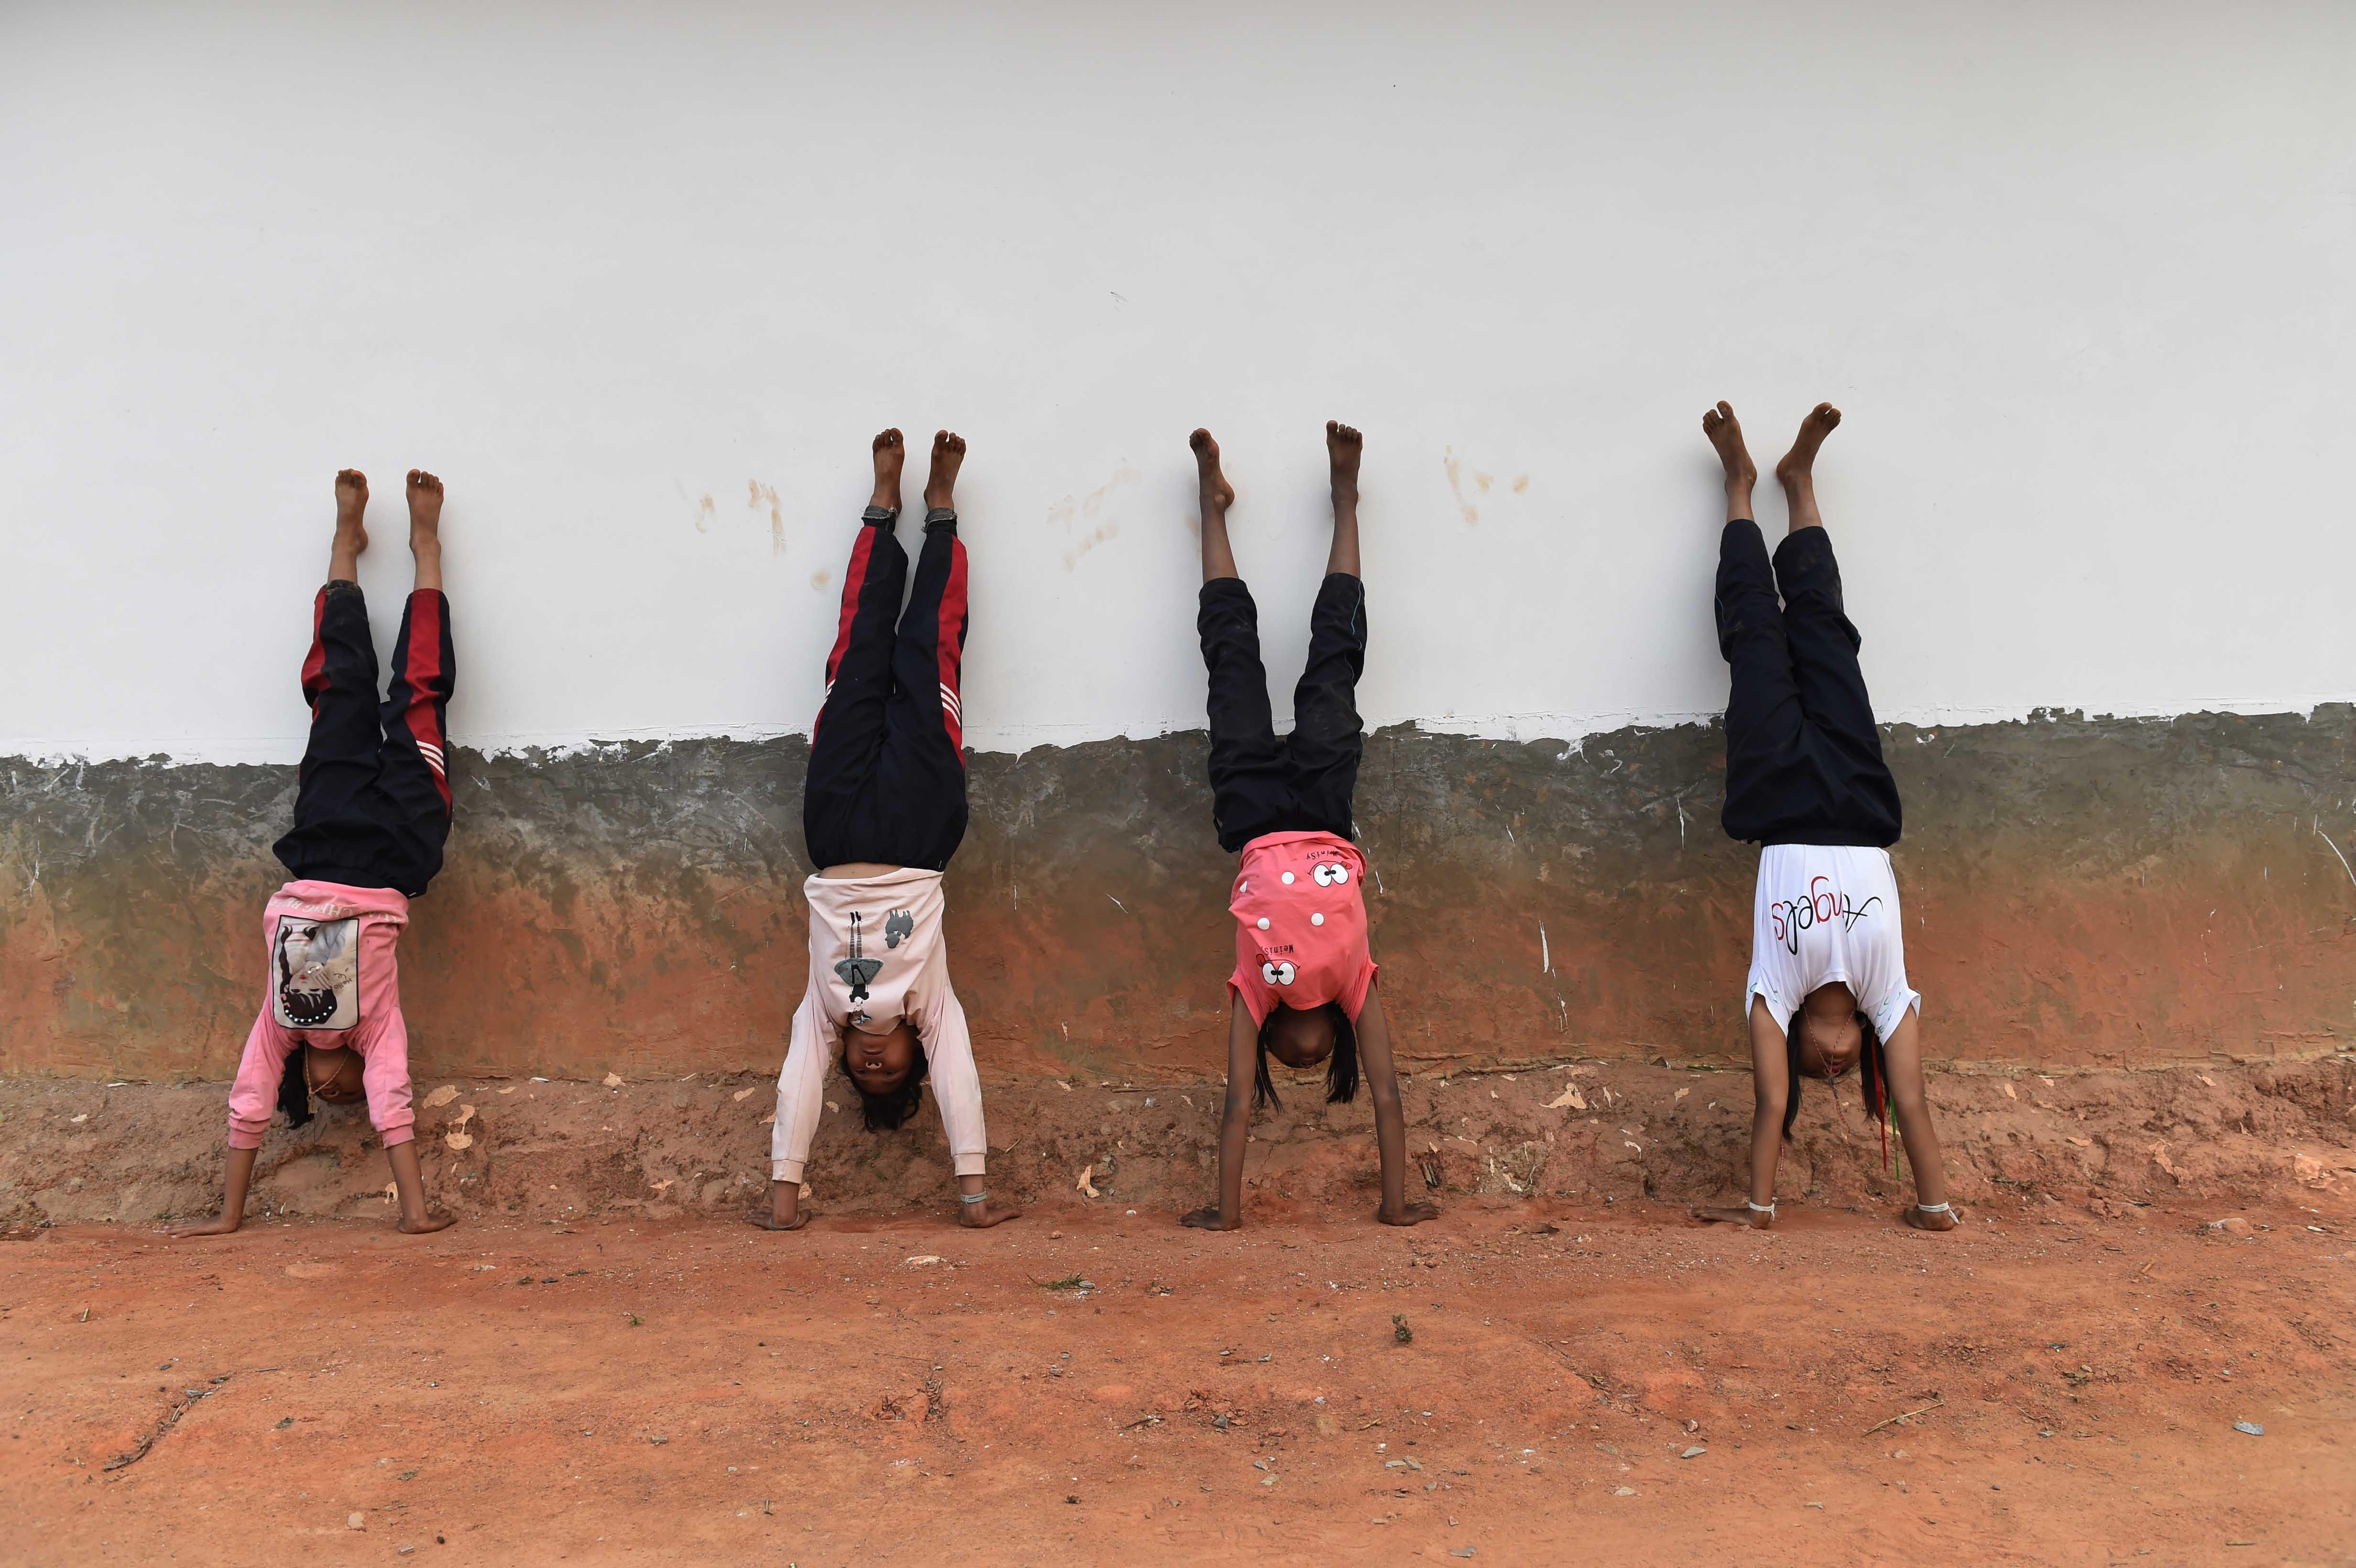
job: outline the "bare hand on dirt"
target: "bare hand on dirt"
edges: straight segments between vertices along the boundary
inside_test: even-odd
[[[188,1222],[168,1227],[164,1234],[175,1239],[228,1234],[235,1232],[241,1227],[241,1220],[232,1219],[226,1215],[219,1215],[207,1220]]]
[[[959,1204],[958,1223],[965,1228],[986,1229],[1022,1217],[1022,1210],[987,1202],[972,1204]]]

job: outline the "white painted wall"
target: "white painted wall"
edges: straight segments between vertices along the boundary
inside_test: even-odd
[[[1884,718],[1964,721],[2052,706],[2116,713],[2289,709],[2356,696],[2351,388],[2356,388],[2356,8],[2340,5],[1135,7],[1071,3],[984,17],[969,8],[11,6],[0,15],[0,752],[292,760],[304,725],[295,680],[342,464],[371,475],[377,545],[363,569],[386,645],[407,573],[398,476],[421,463],[449,481],[448,562],[463,671],[453,734],[479,747],[806,729],[875,427],[955,425],[973,443],[961,497],[974,568],[968,739],[992,750],[1200,725],[1189,429],[1208,422],[1232,455],[1238,555],[1262,601],[1282,711],[1323,549],[1321,420],[1337,413],[1367,430],[1368,721],[1554,737],[1713,711],[1725,695],[1707,610],[1719,500],[1697,414],[1732,398],[1767,464],[1816,398],[1844,405],[1822,482]]]

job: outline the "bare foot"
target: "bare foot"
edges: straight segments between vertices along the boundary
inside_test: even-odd
[[[947,430],[937,432],[931,453],[931,466],[923,496],[927,509],[953,507],[953,489],[967,447],[964,438]]]
[[[1814,461],[1824,440],[1841,422],[1842,414],[1830,403],[1819,403],[1804,420],[1792,448],[1777,464],[1775,472],[1780,482],[1788,488],[1811,479]]]
[[[1189,438],[1189,446],[1196,453],[1202,501],[1205,511],[1216,510],[1222,512],[1233,504],[1235,497],[1233,487],[1225,478],[1221,468],[1219,446],[1206,429],[1197,428]]]
[[[1355,494],[1363,446],[1362,433],[1355,428],[1329,419],[1325,427],[1332,485],[1335,491]]]
[[[347,469],[338,472],[334,482],[337,513],[328,572],[329,581],[355,581],[358,558],[368,547],[369,541],[363,519],[369,493],[365,476],[358,470]]]
[[[1022,1210],[986,1202],[959,1205],[958,1222],[964,1228],[986,1229],[1022,1217]]]
[[[1180,1219],[1183,1226],[1215,1231],[1232,1231],[1241,1229],[1239,1221],[1231,1223],[1223,1219],[1220,1207],[1214,1203],[1185,1214]],[[1207,432],[1198,432],[1197,435],[1207,441]]]
[[[406,491],[411,520],[411,542],[413,551],[422,542],[438,545],[438,527],[444,498],[444,486],[438,477],[423,469],[411,469],[406,475]]]
[[[421,469],[411,469],[406,477],[406,490],[411,517],[410,545],[414,560],[414,586],[417,590],[439,592],[442,588],[441,552],[438,528],[444,498],[444,485],[437,476]]]
[[[1441,1215],[1438,1205],[1429,1202],[1408,1203],[1397,1215],[1378,1208],[1377,1218],[1380,1222],[1390,1225],[1408,1226],[1438,1219]]]
[[[901,480],[905,453],[904,438],[900,430],[891,427],[878,433],[872,443],[874,472],[874,485],[870,505],[896,511],[901,507]]]
[[[1707,1222],[1726,1223],[1764,1230],[1771,1227],[1773,1214],[1752,1210],[1746,1206],[1738,1208],[1730,1207],[1697,1206],[1690,1211],[1691,1217]]]
[[[424,1217],[414,1221],[404,1219],[398,1222],[397,1229],[401,1233],[417,1235],[432,1233],[446,1228],[454,1223],[454,1217],[429,1213]]]
[[[1947,1232],[1956,1227],[1959,1216],[1952,1210],[1928,1213],[1917,1206],[1909,1206],[1904,1211],[1905,1222],[1911,1227],[1930,1232]]]
[[[339,548],[348,537],[353,556],[364,552],[369,543],[364,523],[364,512],[369,497],[369,489],[365,475],[358,470],[345,469],[337,474],[334,484],[337,505],[336,526]]]
[[[1727,486],[1730,490],[1739,485],[1747,492],[1756,480],[1758,471],[1747,450],[1739,422],[1729,402],[1722,400],[1702,416],[1702,429],[1720,459]]]

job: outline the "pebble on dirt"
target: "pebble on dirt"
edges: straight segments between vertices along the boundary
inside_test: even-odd
[[[2246,1421],[2236,1421],[2234,1424],[2234,1430],[2244,1435],[2264,1435],[2264,1427],[2260,1424]]]

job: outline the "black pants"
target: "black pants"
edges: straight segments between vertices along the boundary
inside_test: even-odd
[[[1821,526],[1789,534],[1776,549],[1772,567],[1756,522],[1740,519],[1725,525],[1716,583],[1715,612],[1720,649],[1732,669],[1726,717],[1727,776],[1722,827],[1732,838],[1764,843],[1888,847],[1901,834],[1901,808],[1895,783],[1884,762],[1874,716],[1857,654],[1862,639],[1844,613],[1840,578],[1828,534]]]
[[[1274,733],[1266,672],[1260,658],[1255,603],[1241,579],[1221,577],[1202,585],[1197,625],[1208,677],[1209,764],[1215,825],[1222,848],[1233,854],[1261,835],[1289,831],[1322,831],[1354,838],[1352,801],[1363,749],[1363,725],[1355,706],[1355,688],[1363,669],[1366,635],[1363,583],[1354,574],[1331,573],[1323,580],[1312,609],[1308,659],[1294,695],[1295,728],[1281,741]]]
[[[362,887],[391,887],[410,897],[421,895],[441,867],[453,809],[447,775],[445,711],[455,683],[455,659],[446,598],[440,591],[412,592],[404,606],[389,693],[379,705],[377,663],[364,598],[357,583],[337,581],[324,586],[315,602],[315,635],[302,671],[302,689],[313,713],[309,739],[300,768],[294,826],[273,848],[292,876]]]
[[[961,841],[968,819],[959,681],[968,624],[967,563],[953,509],[937,508],[928,514],[913,591],[903,612],[902,597],[908,581],[908,557],[892,532],[897,513],[869,507],[853,548],[843,590],[837,638],[829,657],[827,695],[813,735],[804,799],[806,845],[814,869],[860,860],[942,871]]]

